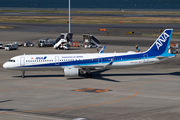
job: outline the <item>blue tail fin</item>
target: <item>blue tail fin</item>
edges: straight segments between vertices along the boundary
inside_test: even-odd
[[[164,53],[168,53],[169,46],[172,34],[173,29],[165,29],[161,35],[159,37],[149,49],[146,53],[153,55],[162,55]]]

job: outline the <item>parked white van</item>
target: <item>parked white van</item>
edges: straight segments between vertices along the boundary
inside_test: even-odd
[[[17,50],[18,48],[18,44],[16,42],[12,44],[9,44],[5,45],[5,49],[6,51],[13,50]]]

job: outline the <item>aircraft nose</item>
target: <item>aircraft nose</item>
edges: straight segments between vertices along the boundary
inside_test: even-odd
[[[8,67],[7,63],[4,63],[3,66],[3,68],[7,69]]]

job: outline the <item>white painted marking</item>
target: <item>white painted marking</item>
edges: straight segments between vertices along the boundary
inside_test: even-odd
[[[64,119],[52,118],[48,117],[44,117],[31,115],[20,114],[18,113],[14,113],[10,112],[12,113],[9,112],[9,113],[6,111],[1,111],[0,113],[2,113],[14,115],[20,116],[31,117],[44,119],[53,120],[66,120]]]
[[[14,15],[18,14],[22,14],[20,13],[2,13],[5,14],[16,14]]]

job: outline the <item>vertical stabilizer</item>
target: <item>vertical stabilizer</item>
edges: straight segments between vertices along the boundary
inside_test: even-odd
[[[154,43],[149,49],[149,50],[146,51],[147,54],[156,55],[160,55],[164,53],[168,53],[169,46],[172,34],[173,29],[165,29],[163,32]]]
[[[100,51],[99,53],[103,53],[106,47],[106,44]]]

